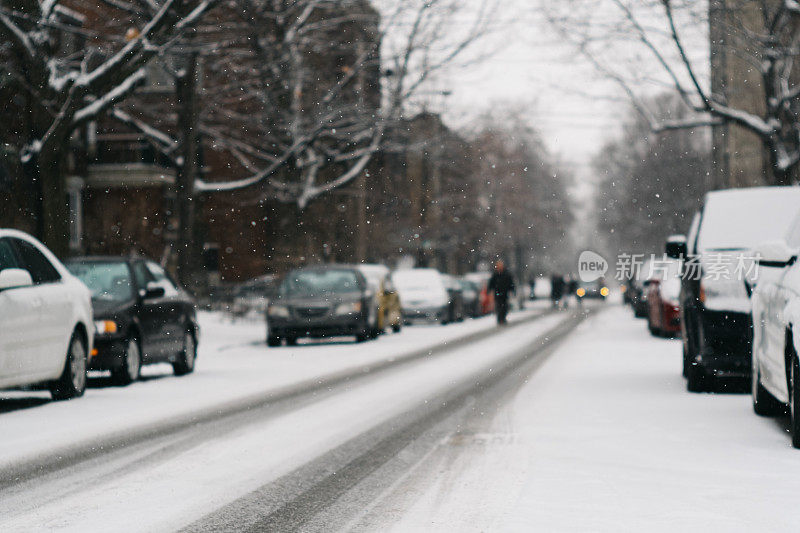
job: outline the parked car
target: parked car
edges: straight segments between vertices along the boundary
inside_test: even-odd
[[[636,318],[647,318],[649,307],[647,300],[647,288],[650,282],[652,272],[651,261],[647,260],[640,267],[631,281],[626,292],[627,296]]]
[[[66,268],[90,289],[95,323],[95,349],[89,365],[90,370],[108,370],[117,384],[126,385],[139,379],[141,366],[163,362],[171,364],[175,375],[184,375],[193,372],[197,355],[199,330],[193,298],[176,284],[159,264],[142,258],[123,258],[108,256],[74,258],[66,262]]]
[[[481,295],[481,288],[476,282],[462,278],[459,281],[462,288],[464,311],[465,315],[474,318],[482,316]]]
[[[680,288],[680,262],[673,259],[666,259],[660,264],[658,269],[650,279],[647,288],[648,318],[648,328],[651,334],[657,336],[674,336],[680,334],[680,308],[679,304]]]
[[[550,298],[551,296],[552,283],[550,277],[539,276],[532,280],[530,287],[529,299],[534,300],[539,299],[546,300]]]
[[[289,345],[295,345],[300,337],[321,338],[341,336],[354,336],[358,343],[375,337],[378,327],[378,309],[377,294],[370,287],[365,277],[357,266],[343,265],[323,265],[296,269],[289,272],[281,283],[276,298],[270,302],[267,312],[268,346],[280,346],[284,340]]]
[[[800,448],[800,356],[800,263],[797,258],[800,253],[800,218],[799,216],[784,239],[764,243],[755,249],[759,262],[752,299],[752,317],[754,326],[751,381],[752,400],[754,411],[760,415],[774,415],[783,411],[785,406],[789,407],[792,443],[795,448]]]
[[[395,332],[401,332],[403,320],[402,315],[402,309],[398,293],[393,284],[389,268],[383,265],[377,264],[360,264],[358,267],[366,279],[372,290],[377,294],[378,310],[378,328],[379,332],[384,332],[389,326]]]
[[[274,297],[277,292],[279,281],[278,277],[273,274],[267,274],[244,282],[232,289],[230,311],[233,315],[240,316],[251,314],[263,316],[268,306],[269,301]]]
[[[90,292],[78,279],[73,276],[43,244],[23,232],[1,229],[0,234],[0,389],[34,386],[48,388],[54,400],[62,400],[83,396],[86,386],[86,372],[89,355],[93,348],[93,322]]]
[[[754,247],[764,241],[782,238],[800,209],[800,187],[764,187],[710,192],[706,195],[702,209],[695,217],[686,241],[669,243],[667,249],[669,257],[684,259],[680,298],[680,311],[683,346],[683,367],[689,391],[705,391],[711,378],[732,376],[751,377],[752,327],[750,293],[752,288],[743,276],[735,275],[734,269],[745,259],[753,256]]]
[[[452,320],[452,309],[450,303],[450,297],[444,277],[436,269],[418,268],[395,271],[392,277],[395,285],[400,295],[403,311],[403,317],[406,322],[417,319],[422,319],[439,322],[445,324]]]
[[[463,321],[465,317],[464,304],[464,298],[463,289],[458,279],[451,275],[443,274],[443,276],[449,299],[449,313],[448,322],[452,322]]]
[[[474,272],[465,275],[464,278],[477,284],[480,288],[481,315],[486,315],[494,312],[494,296],[492,292],[488,290],[488,282],[492,274],[488,272]]]

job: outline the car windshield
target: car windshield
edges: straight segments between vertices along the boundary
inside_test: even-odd
[[[288,296],[311,297],[359,291],[358,280],[355,272],[350,270],[307,270],[305,271],[295,271],[289,274],[281,285],[281,294]]]
[[[127,263],[123,262],[73,262],[66,265],[70,272],[83,282],[91,290],[93,300],[105,301],[122,302],[132,299],[134,295],[131,275]]]

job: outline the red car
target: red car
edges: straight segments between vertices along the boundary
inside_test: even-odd
[[[680,265],[678,261],[664,260],[650,276],[646,289],[648,310],[648,329],[654,336],[676,336],[680,334],[680,309],[679,304],[680,282]]]

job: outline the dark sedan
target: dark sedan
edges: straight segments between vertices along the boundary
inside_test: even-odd
[[[327,265],[293,270],[286,276],[279,289],[277,297],[271,301],[267,311],[268,333],[268,346],[279,346],[283,341],[292,346],[302,337],[319,338],[341,336],[354,336],[359,343],[375,336],[378,326],[376,294],[370,289],[366,279],[357,267],[338,265]]]
[[[194,300],[178,286],[158,264],[141,258],[88,257],[72,259],[66,263],[67,268],[91,290],[95,323],[95,347],[89,365],[91,370],[110,370],[115,382],[122,385],[128,384],[138,379],[142,365],[164,362],[170,363],[176,375],[188,374],[194,370],[199,329],[197,324]]]

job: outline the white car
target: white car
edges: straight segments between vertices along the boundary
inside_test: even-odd
[[[434,269],[426,268],[417,268],[397,271],[391,276],[401,300],[404,321],[408,322],[415,319],[425,319],[431,321],[437,321],[444,324],[454,320],[445,278],[442,274]]]
[[[791,415],[792,442],[795,448],[800,448],[800,370],[798,358],[800,351],[800,264],[797,257],[800,252],[800,217],[798,217],[784,240],[766,242],[757,247],[758,269],[752,300],[752,313],[754,328],[752,359],[752,399],[755,412],[760,415],[772,415],[781,412],[788,405]]]
[[[20,231],[0,229],[0,390],[28,386],[43,386],[49,389],[54,399],[63,400],[81,396],[85,392],[87,363],[93,346],[94,327],[90,293],[86,286],[73,276],[45,246],[35,239]]]

